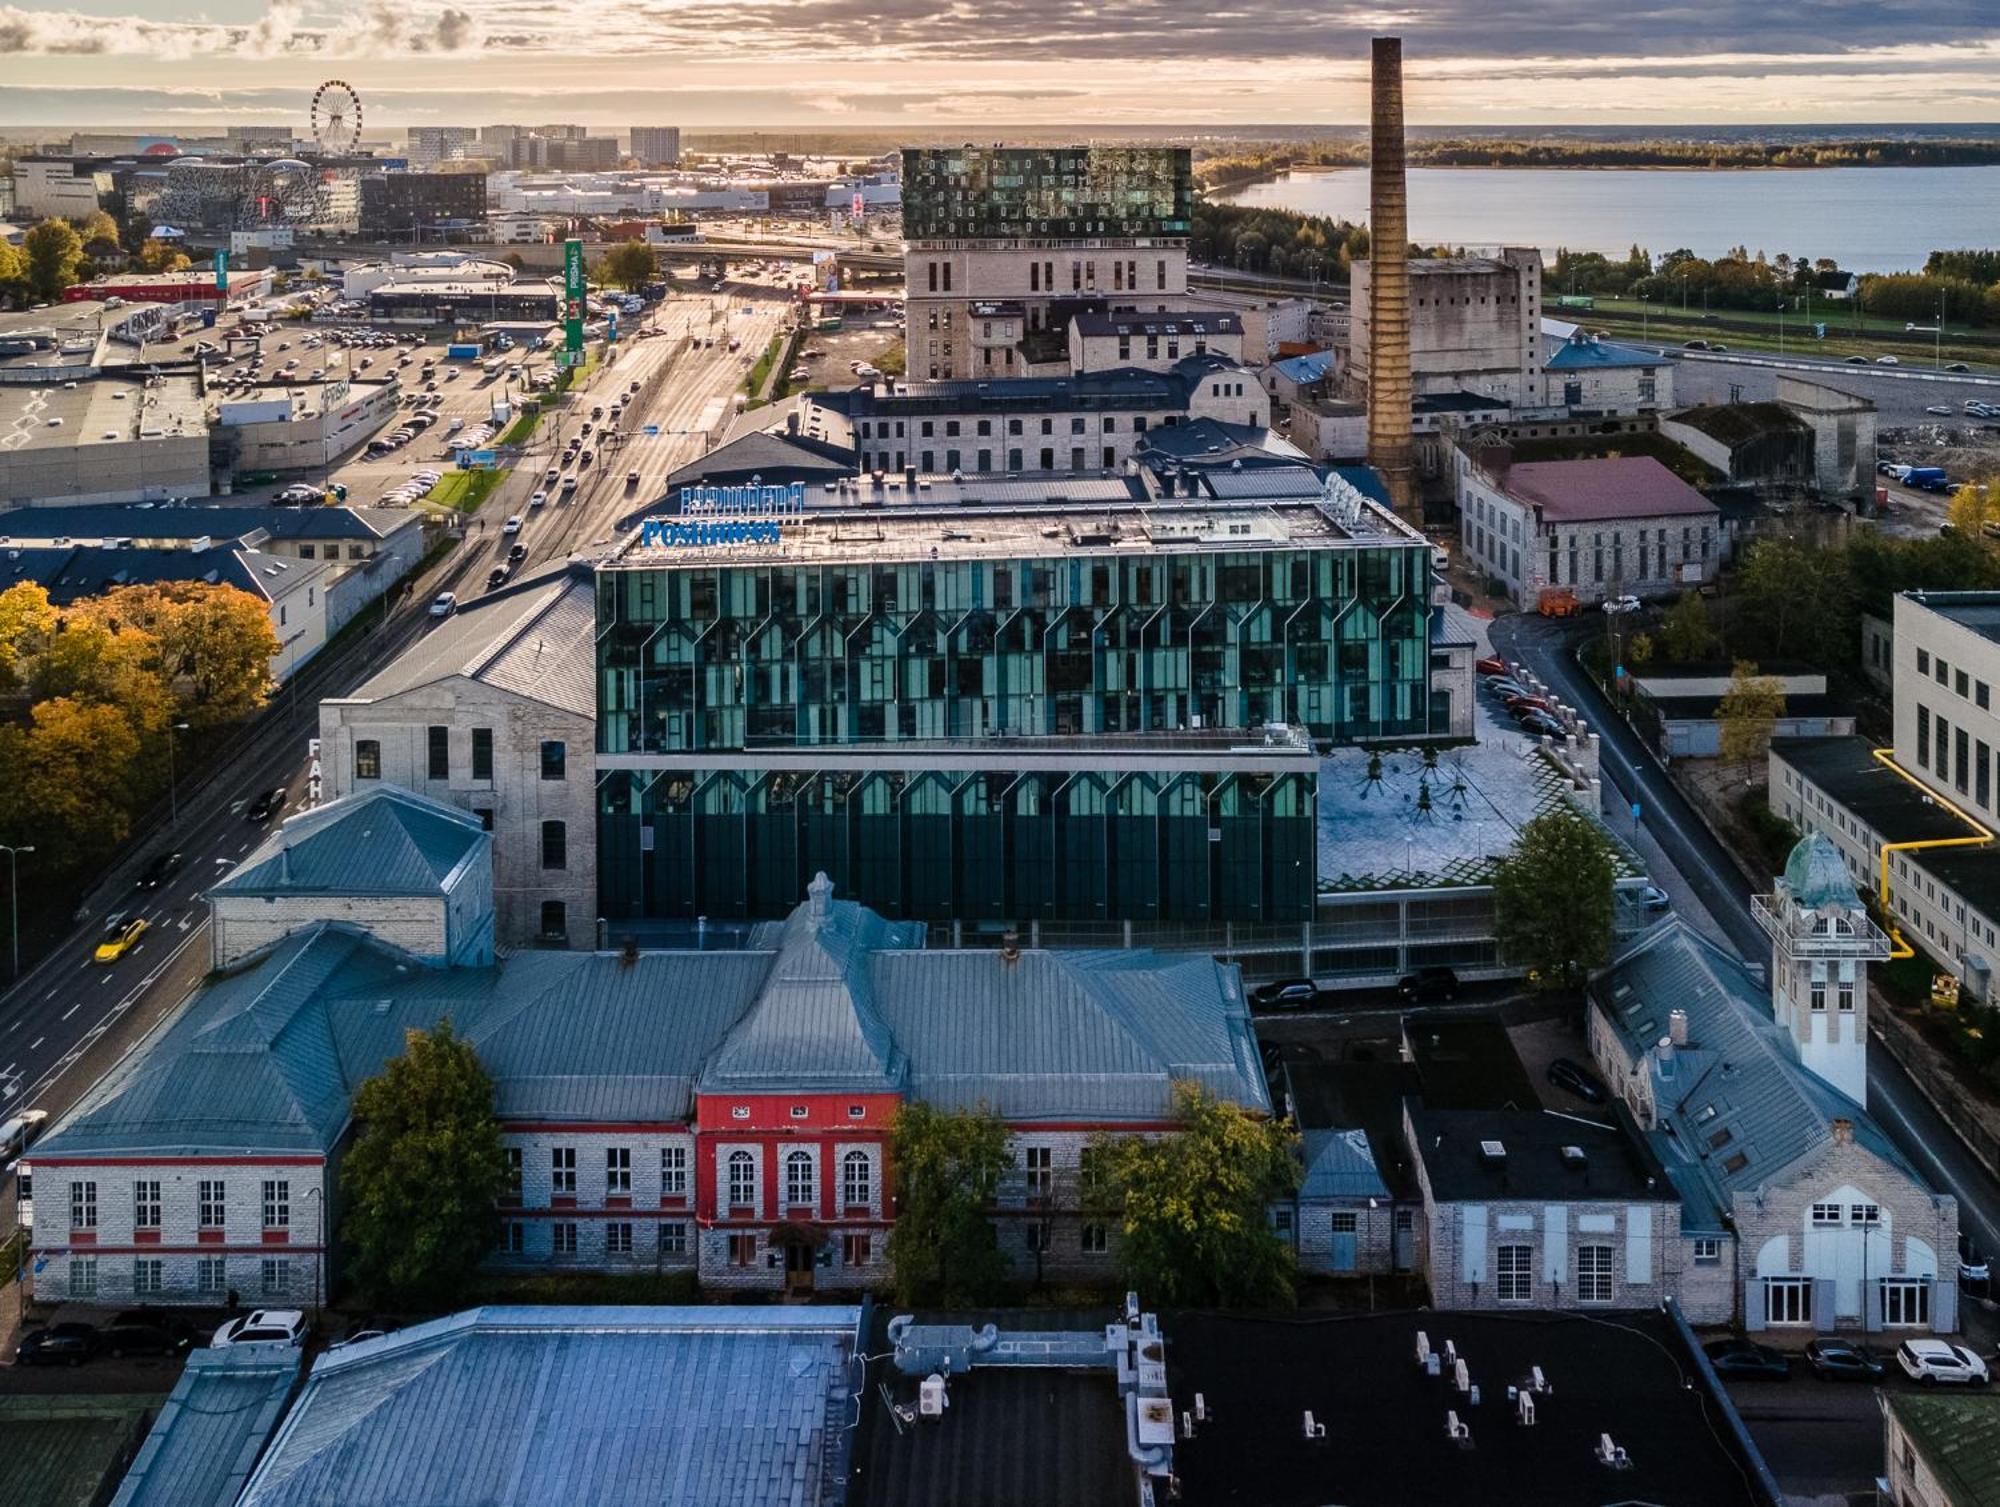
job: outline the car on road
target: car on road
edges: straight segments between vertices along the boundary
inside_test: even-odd
[[[1545,1075],[1549,1083],[1593,1105],[1604,1103],[1609,1095],[1597,1079],[1572,1060],[1565,1058],[1555,1058],[1546,1066]]]
[[[503,524],[502,529],[503,535],[511,536],[519,533],[523,525],[522,515],[509,515]]]
[[[1643,604],[1635,595],[1620,595],[1606,598],[1601,605],[1601,609],[1605,614],[1616,615],[1640,611]]]
[[[1969,364],[1962,362],[1954,362],[1945,364],[1944,370],[1953,373],[1968,373],[1970,369]]]
[[[1496,655],[1479,659],[1475,664],[1475,672],[1482,676],[1506,676],[1508,667],[1504,659]]]
[[[583,450],[578,457],[578,464],[579,470],[590,466],[593,460],[593,452],[589,450]]]
[[[487,579],[487,590],[496,589],[505,583],[509,578],[510,573],[506,565],[499,565],[490,570]]]
[[[447,591],[435,598],[428,608],[429,615],[438,618],[448,617],[456,610],[457,600],[454,593]]]
[[[634,489],[638,486],[640,479],[640,474],[638,470],[634,469],[628,471],[626,478],[626,484],[629,489]]]
[[[559,479],[560,473],[559,467],[555,466],[551,466],[545,469],[544,478],[547,483],[553,484]]]
[[[515,543],[510,549],[507,556],[507,560],[510,565],[524,560],[527,554],[527,546],[523,543]]]
[[[1683,342],[1682,348],[1688,350],[1704,351],[1709,349],[1709,342],[1701,339],[1692,339]]]
[[[134,917],[116,926],[95,949],[93,956],[95,963],[106,965],[116,963],[129,953],[149,929],[150,923],[143,918]]]
[[[100,1347],[105,1354],[114,1359],[130,1356],[176,1356],[192,1346],[194,1336],[182,1322],[157,1309],[141,1308],[119,1312],[100,1332]]]
[[[256,1310],[242,1317],[226,1322],[216,1330],[210,1342],[213,1349],[253,1344],[300,1345],[307,1330],[305,1313],[297,1310]]]
[[[254,823],[265,822],[282,810],[288,798],[288,792],[285,786],[276,786],[264,792],[253,800],[245,810],[245,820]]]
[[[797,366],[788,372],[788,380],[792,382],[800,382],[810,380],[811,374],[810,370],[804,366]]]
[[[178,851],[169,851],[156,856],[141,873],[135,882],[137,888],[145,890],[155,890],[182,867],[183,854]]]
[[[1906,1375],[1923,1385],[1949,1384],[1983,1386],[1990,1382],[1986,1363],[1969,1348],[1936,1339],[1910,1339],[1899,1345],[1896,1352],[1897,1362]]]
[[[1791,1361],[1783,1352],[1742,1338],[1726,1338],[1708,1342],[1703,1349],[1713,1367],[1720,1376],[1784,1380],[1790,1378]]]
[[[91,1323],[65,1322],[35,1330],[24,1336],[17,1346],[16,1361],[23,1365],[44,1365],[65,1364],[73,1367],[81,1365],[99,1353],[100,1344],[98,1330]]]
[[[548,494],[546,490],[536,490],[529,499],[529,507],[534,508],[543,506],[548,501]]]
[[[1310,1005],[1318,999],[1318,987],[1308,978],[1289,978],[1270,981],[1256,987],[1251,994],[1253,1008],[1272,1009],[1290,1009]]]
[[[1864,1345],[1843,1340],[1815,1339],[1806,1346],[1805,1356],[1814,1373],[1824,1379],[1874,1382],[1883,1376],[1885,1368],[1884,1363]]]
[[[0,1160],[24,1154],[40,1134],[50,1116],[46,1110],[24,1110],[0,1125]]]
[[[1874,365],[1892,367],[1901,365],[1899,359],[1891,354],[1876,358]]]
[[[1924,410],[1927,414],[1948,417],[1953,416],[1953,409],[1948,405],[1927,405]]]
[[[1845,359],[1845,364],[1868,365],[1868,358],[1861,355],[1851,355]]]
[[[1449,1001],[1457,997],[1459,981],[1455,971],[1447,967],[1434,966],[1422,968],[1405,976],[1398,981],[1397,990],[1400,999],[1412,1002]]]

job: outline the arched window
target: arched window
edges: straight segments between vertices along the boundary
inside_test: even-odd
[[[728,1181],[728,1201],[731,1208],[755,1208],[755,1161],[752,1153],[743,1148],[730,1153],[727,1161]]]
[[[1833,918],[1832,927],[1834,935],[1844,937],[1850,937],[1854,935],[1853,923],[1846,917],[1838,916]]]
[[[867,1152],[857,1149],[845,1153],[842,1162],[842,1202],[845,1207],[866,1207],[872,1204],[872,1163]]]
[[[785,1161],[786,1187],[786,1202],[788,1206],[812,1206],[817,1202],[816,1197],[814,1159],[808,1151],[794,1150],[787,1154]]]

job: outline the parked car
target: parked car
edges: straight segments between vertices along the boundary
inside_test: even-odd
[[[1806,1346],[1805,1356],[1813,1371],[1822,1378],[1834,1380],[1856,1380],[1872,1382],[1882,1377],[1886,1366],[1866,1346],[1843,1340],[1815,1339]]]
[[[16,1353],[17,1363],[25,1365],[65,1364],[73,1367],[81,1365],[99,1353],[99,1335],[95,1326],[80,1322],[65,1322],[32,1331],[19,1342]]]
[[[1603,1086],[1588,1072],[1569,1058],[1556,1058],[1551,1061],[1546,1070],[1547,1081],[1593,1105],[1604,1103],[1608,1096]]]
[[[1635,902],[1642,908],[1649,911],[1663,911],[1671,908],[1671,898],[1662,887],[1652,884],[1647,884],[1632,892]]]
[[[1456,997],[1460,985],[1455,971],[1447,967],[1432,966],[1420,969],[1403,977],[1397,985],[1397,991],[1402,1000],[1417,1002],[1449,1001]]]
[[[1727,1338],[1708,1342],[1703,1349],[1717,1373],[1724,1377],[1752,1377],[1779,1380],[1789,1379],[1791,1365],[1789,1357],[1774,1349],[1742,1338]]]
[[[108,933],[96,948],[93,955],[95,963],[107,965],[116,963],[134,948],[149,928],[149,922],[143,918],[135,917],[118,925]]]
[[[1990,1269],[1987,1261],[1979,1252],[1968,1235],[1962,1230],[1958,1237],[1958,1279],[1961,1286],[1977,1295],[1985,1295],[1990,1282]]]
[[[1475,672],[1482,676],[1506,676],[1508,667],[1504,659],[1496,655],[1479,659],[1475,664]]]
[[[1309,978],[1290,978],[1266,982],[1256,987],[1251,996],[1254,1007],[1268,1009],[1284,1009],[1297,1008],[1315,1003],[1320,990]]]
[[[1534,736],[1562,737],[1566,732],[1561,722],[1546,712],[1531,709],[1517,719],[1522,730]]]
[[[299,1346],[307,1329],[305,1313],[297,1310],[256,1310],[244,1316],[227,1322],[216,1330],[210,1344],[214,1349],[249,1344],[275,1344]]]
[[[178,1355],[192,1346],[193,1336],[182,1322],[159,1310],[141,1308],[120,1312],[100,1333],[100,1345],[104,1353],[115,1359],[128,1355],[145,1356]]]
[[[1486,688],[1504,701],[1509,697],[1533,694],[1529,688],[1509,678],[1496,676],[1487,678],[1485,682]]]
[[[1614,597],[1606,598],[1601,605],[1601,610],[1607,614],[1615,615],[1639,611],[1643,604],[1635,595],[1621,595]]]
[[[1912,1379],[1924,1385],[1949,1384],[1985,1386],[1990,1378],[1985,1362],[1968,1348],[1935,1339],[1910,1339],[1899,1345],[1896,1354],[1901,1369]]]
[[[289,796],[285,786],[278,786],[265,791],[253,800],[245,811],[245,820],[254,823],[263,823],[282,810]]]
[[[137,888],[144,890],[155,890],[182,867],[183,855],[178,851],[169,851],[157,855],[140,874],[135,882]]]
[[[1550,711],[1550,703],[1547,698],[1536,694],[1526,693],[1504,697],[1504,703],[1508,711],[1517,715],[1527,711]]]

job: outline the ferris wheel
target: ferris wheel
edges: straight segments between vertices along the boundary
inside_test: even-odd
[[[362,129],[362,106],[357,91],[343,80],[334,79],[322,82],[313,95],[310,118],[311,133],[322,154],[339,155],[350,153],[358,147]]]

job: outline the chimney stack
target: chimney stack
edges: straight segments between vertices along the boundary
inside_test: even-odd
[[[1669,1012],[1669,1039],[1676,1048],[1685,1047],[1688,1043],[1688,1017],[1685,1010],[1677,1008]]]
[[[1411,439],[1412,399],[1407,207],[1400,37],[1377,37],[1372,43],[1371,169],[1368,412],[1368,461],[1383,476],[1397,514],[1416,522],[1421,513],[1415,497]]]

